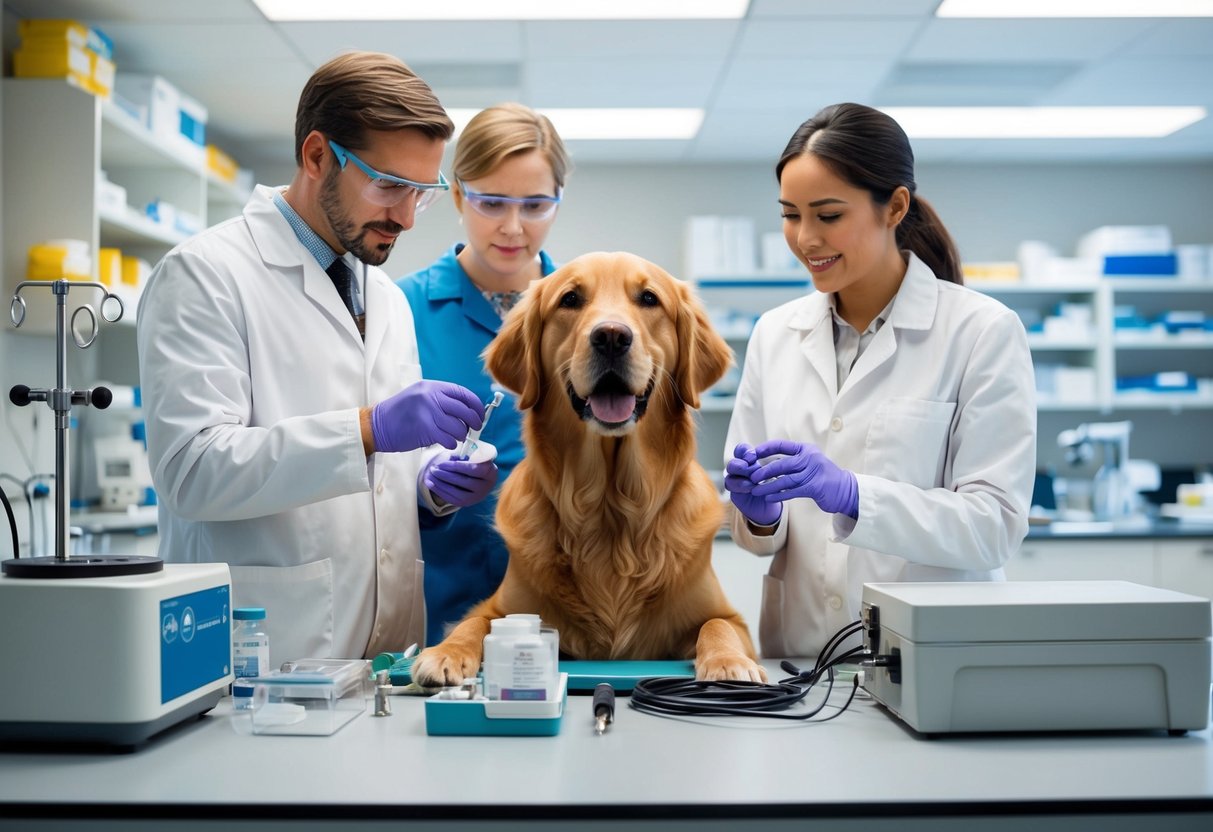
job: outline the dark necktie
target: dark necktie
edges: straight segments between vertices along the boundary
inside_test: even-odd
[[[332,280],[340,296],[355,322],[360,334],[365,338],[365,316],[356,314],[353,299],[353,285],[354,275],[342,257],[337,257],[326,271]]]

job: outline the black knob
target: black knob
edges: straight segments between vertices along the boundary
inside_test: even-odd
[[[27,406],[31,402],[30,393],[30,388],[25,385],[19,384],[12,387],[9,394],[10,401],[15,405],[21,407]]]
[[[97,409],[106,409],[112,403],[113,397],[111,390],[103,386],[98,386],[90,390],[90,404]]]

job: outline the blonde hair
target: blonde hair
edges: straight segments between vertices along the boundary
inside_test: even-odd
[[[461,180],[474,180],[489,174],[508,158],[517,154],[537,150],[543,153],[549,164],[558,188],[563,188],[570,166],[569,157],[562,141],[549,118],[520,103],[504,103],[484,109],[472,118],[459,136],[453,162],[453,175]]]
[[[301,165],[303,141],[314,130],[352,150],[366,148],[365,132],[369,130],[386,130],[417,129],[430,138],[448,140],[454,132],[454,125],[430,87],[402,61],[392,55],[359,51],[340,55],[318,68],[305,85],[299,100],[295,126],[296,162]]]

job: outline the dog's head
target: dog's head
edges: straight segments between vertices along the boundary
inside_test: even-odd
[[[591,253],[575,259],[545,278],[533,282],[485,353],[487,369],[499,382],[519,395],[519,407],[552,406],[553,394],[594,432],[610,437],[628,434],[645,414],[655,397],[671,409],[698,408],[700,394],[720,378],[732,361],[732,352],[708,322],[700,303],[685,285],[654,264],[627,253]]]

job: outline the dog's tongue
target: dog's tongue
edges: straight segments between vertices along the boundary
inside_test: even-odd
[[[621,423],[631,417],[636,405],[636,397],[632,395],[608,394],[592,394],[588,400],[594,417],[603,423]]]

